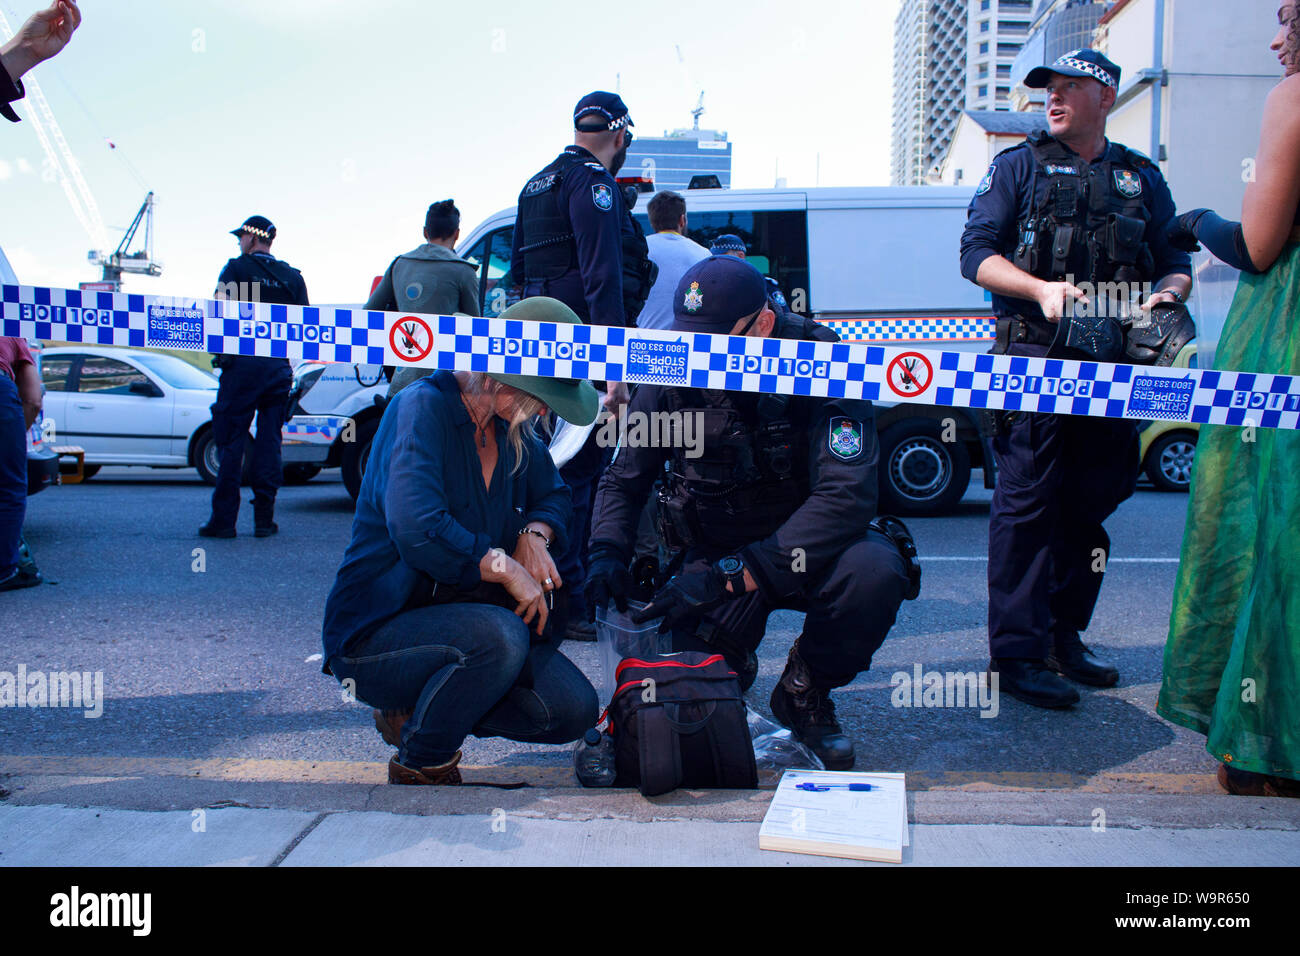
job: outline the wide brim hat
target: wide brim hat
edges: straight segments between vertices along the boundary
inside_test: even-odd
[[[562,419],[575,425],[585,426],[594,422],[599,411],[600,401],[599,394],[589,381],[489,372],[490,377],[502,383],[518,389],[543,402]],[[500,318],[530,322],[547,322],[583,324],[571,308],[556,299],[540,296],[523,299],[501,313]]]

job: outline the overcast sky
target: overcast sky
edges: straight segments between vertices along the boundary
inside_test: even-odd
[[[84,22],[65,53],[33,70],[84,173],[115,247],[149,188],[157,193],[155,256],[165,266],[162,278],[126,277],[129,292],[207,296],[237,241],[226,233],[253,213],[269,216],[280,232],[272,251],[302,270],[315,302],[360,302],[393,256],[420,244],[424,210],[431,201],[455,197],[465,233],[489,214],[513,204],[523,182],[572,140],[571,106],[590,89],[619,89],[642,137],[687,125],[701,88],[706,92],[702,126],[726,131],[733,142],[733,187],[770,187],[778,173],[791,185],[888,185],[892,78],[892,28],[900,0],[720,3],[671,0],[610,4],[510,1],[490,5],[404,0],[82,0]],[[85,259],[91,243],[57,181],[43,177],[44,154],[30,122],[0,125],[0,242],[22,283],[71,287],[100,275]],[[41,2],[0,0],[0,8],[15,29]]]

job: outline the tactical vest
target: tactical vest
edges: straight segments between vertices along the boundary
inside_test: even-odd
[[[631,228],[622,230],[622,288],[626,322],[629,327],[633,326],[647,299],[658,273],[658,266],[649,259],[648,246],[639,222],[631,216],[630,209],[627,213]]]
[[[1032,202],[1028,216],[1019,223],[1019,242],[1011,261],[1019,268],[1046,281],[1101,282],[1138,282],[1153,279],[1154,260],[1144,238],[1150,214],[1144,202],[1146,186],[1140,178],[1140,170],[1153,164],[1145,157],[1121,146],[1090,164],[1045,133],[1036,133],[1026,141],[1035,161]]]
[[[658,498],[660,535],[669,551],[700,547],[712,550],[733,550],[774,533],[807,498],[810,492],[806,434],[791,421],[790,396],[765,395],[758,398],[756,409],[747,413],[736,405],[736,396],[721,391],[674,388],[665,391],[669,413],[698,416],[697,445],[702,455],[689,459],[683,442],[676,442]]]
[[[236,259],[238,280],[258,283],[259,301],[276,304],[304,304],[297,301],[297,291],[301,277],[300,272],[286,262],[265,256],[250,254],[243,255]]]
[[[560,203],[560,190],[564,176],[575,167],[590,161],[581,155],[565,151],[529,180],[522,189],[518,201],[516,228],[522,231],[520,247],[524,263],[524,281],[542,281],[555,279],[578,267],[576,242],[567,210]]]

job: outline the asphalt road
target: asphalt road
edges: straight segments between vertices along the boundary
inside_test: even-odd
[[[369,708],[343,700],[338,683],[320,673],[320,626],[324,602],[349,534],[353,506],[334,470],[303,486],[282,489],[277,516],[282,533],[266,540],[251,537],[251,508],[241,513],[240,538],[228,541],[199,539],[195,531],[207,515],[209,490],[191,472],[108,467],[86,484],[51,489],[31,499],[25,534],[50,585],[0,596],[0,670],[103,671],[105,702],[102,716],[91,720],[74,710],[13,709],[0,712],[0,754],[57,757],[239,758],[384,762],[391,753],[372,728]],[[981,718],[979,708],[894,708],[890,676],[899,671],[981,671],[987,661],[985,563],[989,493],[978,486],[978,474],[957,516],[910,521],[925,565],[922,596],[906,605],[870,671],[836,695],[841,720],[858,745],[858,769],[1055,774],[1208,774],[1215,768],[1200,739],[1153,714],[1187,497],[1141,490],[1110,520],[1113,556],[1088,642],[1121,667],[1121,684],[1106,691],[1082,688],[1083,702],[1067,712],[1042,712],[1003,695],[996,718]],[[750,703],[762,713],[802,619],[800,614],[780,611],[772,617]],[[470,739],[464,756],[466,764],[565,767],[569,749]],[[600,679],[594,645],[565,643],[566,652],[591,678]],[[204,571],[195,570],[196,548],[204,549]]]

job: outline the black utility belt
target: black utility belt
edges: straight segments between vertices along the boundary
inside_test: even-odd
[[[1195,338],[1195,325],[1185,305],[1161,303],[1146,313],[1137,312],[1127,323],[1105,316],[1064,315],[1058,323],[1012,315],[997,318],[994,354],[1007,354],[1012,343],[1049,347],[1047,357],[1056,358],[1171,367],[1184,346]]]

